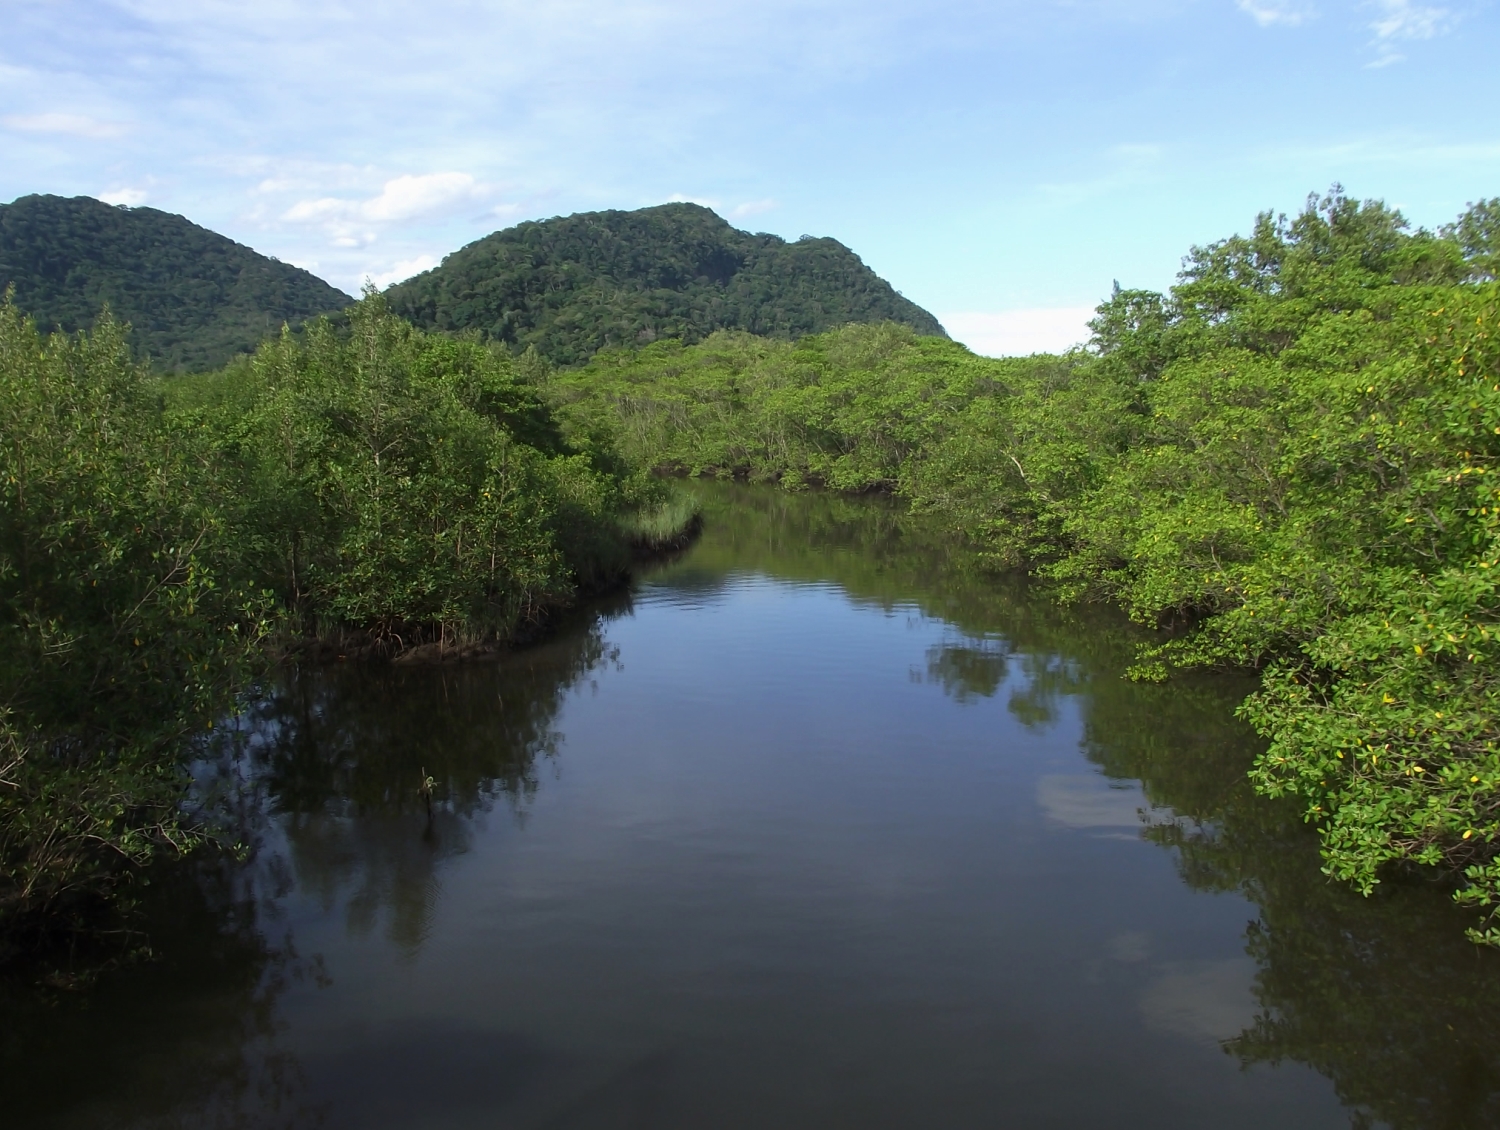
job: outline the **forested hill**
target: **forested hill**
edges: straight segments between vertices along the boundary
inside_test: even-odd
[[[524,223],[490,235],[446,257],[441,266],[391,288],[386,293],[392,309],[424,329],[473,330],[518,348],[532,346],[555,364],[581,364],[602,347],[635,345],[669,337],[692,343],[719,329],[736,329],[767,337],[793,338],[850,323],[898,322],[926,335],[947,336],[936,318],[899,294],[838,240],[806,237],[790,243],[776,236],[739,231],[706,207],[677,202],[633,211],[605,211]]]
[[[90,328],[104,305],[133,327],[131,349],[161,371],[203,371],[221,366],[237,353],[249,352],[285,322],[295,325],[314,315],[344,308],[352,299],[309,272],[266,256],[178,216],[150,208],[120,208],[92,198],[30,195],[0,207],[0,289],[13,284],[15,306],[35,318],[42,331]]]

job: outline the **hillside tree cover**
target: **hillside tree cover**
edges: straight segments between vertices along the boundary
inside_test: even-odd
[[[965,533],[996,567],[1027,566],[1071,597],[1110,598],[1169,637],[1142,649],[1135,675],[1163,679],[1174,666],[1229,665],[1259,670],[1260,688],[1241,709],[1269,741],[1252,774],[1262,792],[1299,797],[1321,834],[1326,871],[1368,893],[1392,867],[1434,866],[1458,877],[1460,902],[1492,912],[1500,895],[1500,743],[1496,637],[1500,630],[1500,483],[1500,349],[1494,337],[1500,289],[1492,280],[1500,201],[1480,202],[1441,234],[1412,229],[1395,210],[1334,191],[1292,216],[1260,215],[1251,234],[1192,250],[1171,293],[1119,290],[1098,310],[1090,349],[1065,357],[989,360],[896,326],[852,326],[792,343],[719,333],[696,345],[658,343],[636,353],[604,353],[584,369],[555,376],[552,394],[565,411],[600,426],[611,419],[629,456],[667,468],[896,492]],[[1472,936],[1500,944],[1492,918]]]
[[[14,286],[14,306],[33,317],[43,332],[90,329],[105,307],[132,328],[127,340],[135,357],[161,372],[201,372],[221,367],[237,354],[247,354],[284,324],[296,326],[317,315],[342,309],[351,298],[305,270],[268,257],[178,216],[147,207],[121,208],[91,198],[30,195],[0,207],[0,292]]]
[[[806,237],[790,243],[776,236],[738,231],[706,207],[678,202],[632,211],[605,211],[524,223],[492,234],[447,256],[441,265],[387,290],[391,309],[421,327],[445,331],[471,330],[520,351],[531,347],[555,365],[581,364],[601,348],[639,345],[664,338],[693,343],[718,330],[731,329],[785,340],[851,323],[897,322],[926,335],[946,336],[937,319],[899,294],[836,239]]]

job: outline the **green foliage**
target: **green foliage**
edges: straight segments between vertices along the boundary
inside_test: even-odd
[[[641,345],[664,338],[695,342],[718,330],[735,329],[781,340],[818,332],[849,322],[895,321],[938,336],[943,330],[934,317],[901,296],[835,239],[805,237],[791,244],[775,236],[738,231],[705,207],[680,203],[636,210],[587,213],[527,223],[495,233],[448,256],[441,266],[387,290],[392,309],[419,326],[446,331],[473,330],[518,350],[532,348],[557,365],[578,365],[603,348]]]
[[[108,899],[152,857],[193,847],[209,835],[181,808],[192,741],[232,707],[272,633],[363,637],[372,651],[390,654],[421,644],[493,643],[534,627],[550,611],[623,576],[633,542],[674,515],[669,492],[581,434],[566,439],[523,362],[489,346],[416,332],[373,295],[352,309],[342,329],[320,319],[298,338],[289,332],[217,375],[154,379],[128,355],[127,329],[105,315],[91,334],[42,336],[11,304],[0,306],[0,816],[0,937],[63,922]]]
[[[44,338],[7,302],[0,306],[0,654],[0,922],[18,930],[90,900],[116,883],[125,864],[142,864],[163,850],[177,851],[199,836],[177,810],[184,778],[179,755],[184,736],[209,724],[244,677],[246,658],[261,629],[256,602],[234,586],[235,564],[226,547],[224,516],[199,488],[207,467],[195,438],[164,429],[144,371],[129,360],[125,329],[105,316],[91,336]]]
[[[701,527],[701,504],[696,496],[674,492],[657,505],[641,508],[622,522],[622,530],[634,548],[643,553],[656,553],[681,548]]]
[[[621,577],[628,563],[619,517],[658,500],[661,488],[580,442],[567,442],[521,362],[480,343],[421,333],[389,312],[383,298],[372,293],[347,315],[347,333],[322,320],[262,347],[253,360],[212,379],[171,387],[169,416],[177,430],[212,434],[230,472],[219,484],[232,495],[248,572],[273,592],[300,632],[364,632],[399,649],[414,642],[503,638],[539,620],[580,588],[593,589]]]
[[[1242,711],[1271,742],[1252,772],[1261,791],[1301,797],[1307,819],[1320,827],[1326,871],[1368,893],[1390,865],[1434,865],[1462,875],[1461,903],[1500,907],[1500,695],[1494,639],[1500,631],[1500,359],[1500,284],[1465,281],[1492,276],[1494,202],[1476,205],[1444,236],[1411,230],[1397,211],[1334,191],[1293,217],[1260,215],[1252,233],[1191,251],[1179,285],[1166,295],[1120,289],[1099,309],[1088,353],[992,362],[894,327],[851,327],[790,345],[717,335],[698,345],[659,344],[634,355],[601,355],[585,370],[557,378],[555,394],[574,418],[612,418],[632,458],[695,472],[744,473],[794,486],[814,479],[845,490],[890,488],[969,535],[994,564],[1026,564],[1071,595],[1115,598],[1142,624],[1174,629],[1170,640],[1143,647],[1135,674],[1163,678],[1172,666],[1233,665],[1260,669],[1261,685]],[[1500,928],[1474,935],[1500,945]]]
[[[906,461],[942,431],[955,411],[994,377],[996,367],[946,339],[919,337],[907,327],[887,323],[872,326],[852,325],[791,344],[723,330],[695,347],[664,341],[635,352],[603,352],[586,368],[554,375],[548,388],[568,416],[593,428],[617,429],[622,450],[629,460],[696,473],[739,474],[796,485],[816,481],[848,492],[895,487]]]
[[[164,372],[205,371],[224,365],[234,354],[247,354],[285,323],[295,326],[315,315],[343,308],[351,299],[306,271],[265,256],[177,216],[154,209],[113,207],[95,199],[31,195],[0,207],[0,291],[14,285],[16,307],[33,317],[43,331],[71,332],[92,327],[104,306],[133,327],[129,340],[135,357]]]
[[[1458,249],[1423,233],[1407,236],[1397,214],[1335,196],[1311,206],[1294,223],[1259,221],[1256,248],[1231,241],[1197,253],[1169,304],[1176,354],[1143,389],[1150,417],[1098,484],[1072,499],[1049,574],[1115,596],[1140,620],[1192,617],[1196,630],[1145,655],[1147,662],[1244,664],[1264,668],[1261,691],[1245,703],[1245,713],[1272,742],[1253,773],[1264,792],[1299,795],[1322,832],[1327,871],[1369,892],[1383,865],[1403,861],[1467,869],[1463,900],[1489,906],[1497,890],[1492,861],[1497,840],[1496,690],[1489,641],[1497,629],[1494,459],[1500,452],[1500,360],[1490,337],[1498,315],[1497,288],[1455,286],[1466,270]]]
[[[1459,244],[1471,268],[1471,278],[1480,281],[1490,281],[1500,278],[1500,197],[1471,204],[1463,215],[1453,224],[1442,228],[1443,235]]]

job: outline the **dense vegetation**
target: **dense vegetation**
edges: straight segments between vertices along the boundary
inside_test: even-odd
[[[929,335],[944,335],[935,318],[894,291],[851,251],[833,239],[805,237],[791,244],[774,235],[740,232],[705,207],[680,202],[638,210],[587,213],[524,224],[492,234],[448,256],[441,266],[387,290],[392,309],[421,327],[446,331],[473,330],[520,351],[531,346],[555,365],[574,365],[608,346],[631,346],[669,338],[692,343],[717,330],[734,329],[785,340],[850,323],[897,322]]]
[[[124,328],[106,316],[90,334],[44,336],[10,304],[0,305],[0,901],[0,940],[73,920],[114,893],[152,857],[185,849],[209,834],[204,819],[181,808],[191,741],[222,717],[273,643],[298,648],[309,637],[392,655],[424,646],[440,658],[523,633],[560,604],[623,575],[633,541],[651,529],[666,493],[585,435],[569,437],[542,402],[530,376],[503,351],[414,331],[373,295],[353,308],[342,329],[320,320],[216,375],[160,380],[130,358]]]
[[[853,326],[790,344],[721,332],[694,346],[660,342],[635,354],[605,353],[583,370],[554,377],[553,394],[576,418],[615,422],[626,454],[658,466],[895,492],[967,533],[995,566],[1027,565],[1072,595],[1114,598],[1140,621],[1173,629],[1170,640],[1143,650],[1135,674],[1159,679],[1173,666],[1224,664],[1258,668],[1261,688],[1241,708],[1270,742],[1252,772],[1261,791],[1298,796],[1321,833],[1327,871],[1369,892],[1389,866],[1435,865],[1461,876],[1460,902],[1492,908],[1500,898],[1500,654],[1500,507],[1500,350],[1493,333],[1499,313],[1500,200],[1479,204],[1443,233],[1412,231],[1397,211],[1332,192],[1294,217],[1261,215],[1252,234],[1194,249],[1170,294],[1119,290],[1098,311],[1091,348],[1070,356],[988,361],[897,326]],[[1493,920],[1473,936],[1500,944]]]
[[[532,246],[538,321],[484,325],[491,339],[416,331],[371,294],[336,325],[319,320],[210,376],[154,378],[130,354],[126,329],[106,315],[91,334],[44,336],[9,303],[0,317],[0,638],[0,915],[13,924],[90,902],[135,864],[204,834],[180,808],[187,737],[222,715],[272,639],[391,654],[422,646],[446,655],[525,632],[551,609],[622,574],[631,541],[669,541],[689,514],[666,514],[663,491],[631,468],[652,467],[896,493],[968,536],[991,567],[1026,566],[1070,596],[1116,599],[1138,620],[1170,631],[1138,655],[1137,676],[1162,679],[1174,666],[1231,665],[1258,669],[1261,685],[1241,709],[1269,741],[1251,776],[1264,793],[1297,795],[1321,834],[1327,872],[1369,892],[1390,868],[1428,865],[1457,876],[1461,903],[1493,909],[1500,898],[1500,775],[1495,638],[1500,629],[1500,358],[1492,331],[1500,311],[1500,200],[1478,204],[1443,232],[1413,231],[1393,209],[1332,193],[1293,217],[1261,215],[1252,234],[1193,250],[1172,292],[1118,291],[1098,310],[1091,347],[1068,356],[993,360],[897,323],[853,324],[791,341],[796,319],[734,331],[667,319],[652,325],[688,338],[599,353],[585,368],[550,372],[539,351],[569,362],[616,338],[572,299],[616,287],[660,223],[703,237],[666,247],[613,311],[651,294],[729,293],[759,260],[713,259],[727,224],[691,205],[523,226],[453,256],[449,265],[503,262],[516,279]],[[1473,935],[1500,944],[1493,918]]]
[[[306,271],[265,256],[178,216],[147,207],[119,208],[91,198],[30,195],[0,207],[0,292],[13,285],[15,306],[33,317],[42,330],[71,332],[92,327],[104,306],[133,328],[129,342],[135,356],[163,372],[204,371],[220,367],[237,353],[248,353],[285,323],[297,326],[308,318],[349,305],[349,297]]]
[[[0,306],[0,475],[0,749],[0,916],[7,926],[30,910],[45,913],[105,889],[121,865],[146,862],[159,848],[183,848],[195,835],[177,816],[181,791],[176,766],[161,752],[210,721],[244,677],[250,647],[264,629],[255,596],[233,588],[234,569],[221,515],[204,489],[199,444],[190,432],[170,443],[142,370],[130,360],[122,327],[104,318],[91,336],[43,338],[8,305]]]

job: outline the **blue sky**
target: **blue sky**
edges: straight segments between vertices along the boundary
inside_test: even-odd
[[[1500,131],[1494,67],[1500,21],[1488,0],[991,0],[724,0],[297,3],[292,0],[2,0],[0,7],[0,200],[41,191],[166,208],[354,291],[364,278],[392,282],[491,230],[528,218],[687,199],[708,203],[741,228],[837,237],[963,340],[985,353],[1066,346],[1112,285],[1167,287],[1188,247],[1247,229],[1260,209],[1292,210],[1337,180],[1356,196],[1384,198],[1427,227],[1451,220],[1469,201],[1500,195]]]

